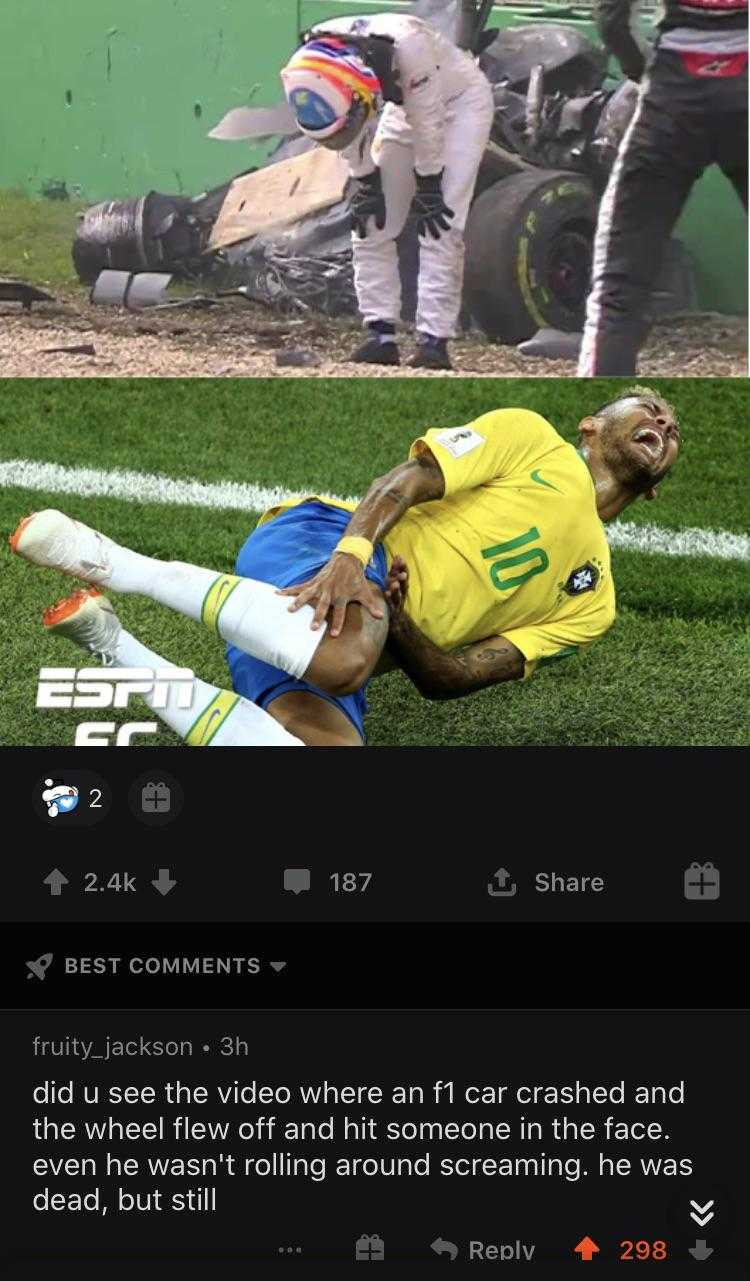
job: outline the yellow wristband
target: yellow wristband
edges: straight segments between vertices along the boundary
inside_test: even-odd
[[[353,555],[365,568],[369,562],[374,552],[373,544],[367,539],[363,537],[345,536],[339,542],[333,551]]]

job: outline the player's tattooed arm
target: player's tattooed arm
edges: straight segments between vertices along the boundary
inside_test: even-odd
[[[388,650],[424,697],[435,700],[444,700],[464,696],[490,686],[523,677],[525,661],[522,652],[504,637],[492,637],[454,652],[445,652],[435,645],[404,613],[392,619],[387,646]]]
[[[417,457],[399,465],[387,474],[373,481],[364,497],[353,514],[346,531],[347,536],[365,537],[375,544],[391,530],[410,507],[442,498],[446,489],[442,473],[431,452],[426,450]]]

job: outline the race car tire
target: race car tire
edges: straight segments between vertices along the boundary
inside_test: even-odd
[[[541,327],[573,332],[582,328],[590,277],[591,257],[598,202],[592,183],[583,174],[535,170],[506,177],[483,192],[474,202],[467,221],[464,300],[473,322],[492,339],[507,344],[515,344],[531,337]]]

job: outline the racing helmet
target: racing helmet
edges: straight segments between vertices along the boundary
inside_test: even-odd
[[[295,115],[299,130],[321,145],[336,151],[342,150],[355,140],[377,109],[382,92],[381,84],[374,72],[364,61],[355,47],[334,36],[311,38],[299,48],[281,73],[286,98]]]

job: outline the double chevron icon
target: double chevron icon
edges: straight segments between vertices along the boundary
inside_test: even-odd
[[[715,1213],[712,1208],[716,1202],[712,1199],[701,1206],[698,1201],[690,1200],[691,1209],[690,1216],[699,1227],[704,1227],[715,1217]]]

